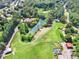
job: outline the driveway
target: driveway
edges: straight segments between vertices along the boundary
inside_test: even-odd
[[[61,44],[63,48],[62,55],[58,55],[58,59],[71,59],[72,51],[71,49],[67,49],[66,45],[67,44],[63,42],[62,44],[61,42]]]

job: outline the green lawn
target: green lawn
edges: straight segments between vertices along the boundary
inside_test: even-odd
[[[42,16],[48,17],[50,12],[51,12],[51,10],[45,11],[43,9],[39,9],[38,7],[38,14],[40,15],[44,15]]]
[[[0,38],[2,35],[2,30],[0,33]]]
[[[54,42],[61,41],[62,38],[60,36],[60,32],[61,32],[59,28],[61,28],[65,25],[61,23],[56,23],[54,22],[52,26],[52,28],[49,32],[48,30],[48,34],[47,32],[45,36],[43,36],[44,41],[49,42],[53,41]]]
[[[54,23],[53,28],[52,29],[47,32],[49,33],[47,33],[40,39],[35,42],[39,42],[37,44],[33,45],[33,43],[31,44],[27,44],[20,41],[20,34],[21,33],[17,32],[12,42],[11,47],[12,47],[15,53],[15,55],[10,54],[10,55],[7,56],[3,59],[53,59],[53,55],[52,51],[53,47],[51,43],[47,43],[47,42],[51,42],[54,43],[58,41],[61,41],[61,38],[59,32],[60,34],[60,30],[58,28],[62,27],[64,25],[60,23]],[[14,49],[15,49],[16,50],[14,50]]]
[[[50,52],[52,52],[51,49],[50,45],[49,44],[41,43],[43,44],[39,43],[35,45],[22,43],[19,39],[21,39],[19,37],[20,35],[18,31],[17,34],[16,34],[14,39],[11,45],[12,48],[15,49],[15,55],[12,55],[12,54],[8,56],[5,56],[7,57],[3,59],[51,59],[52,57],[52,53]],[[48,56],[48,54],[49,54],[49,55]]]
[[[1,30],[0,35],[0,41],[2,41],[2,34],[3,32]]]

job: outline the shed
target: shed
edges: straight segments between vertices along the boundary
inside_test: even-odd
[[[71,43],[66,43],[67,48],[73,48],[73,44]]]

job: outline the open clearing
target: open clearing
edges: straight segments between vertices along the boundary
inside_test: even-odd
[[[61,23],[53,23],[52,29],[47,32],[46,34],[36,41],[34,41],[38,43],[35,45],[34,46],[32,42],[32,44],[28,44],[23,42],[21,42],[20,38],[21,40],[20,35],[20,34],[21,33],[17,32],[12,42],[11,47],[13,49],[15,49],[15,52],[14,50],[15,54],[16,55],[12,55],[12,53],[4,58],[5,59],[53,59],[53,52],[52,51],[53,47],[54,47],[56,46],[51,44],[59,41],[61,41],[62,38],[60,36],[60,29],[58,28],[65,26]],[[51,42],[51,43],[50,44],[50,42]]]

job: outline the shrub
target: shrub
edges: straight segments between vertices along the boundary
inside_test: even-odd
[[[23,33],[22,36],[22,41],[30,42],[32,40],[33,36],[33,35],[29,33],[25,35]]]
[[[20,31],[21,34],[25,34],[28,33],[28,27],[25,23],[21,23],[18,27]]]

